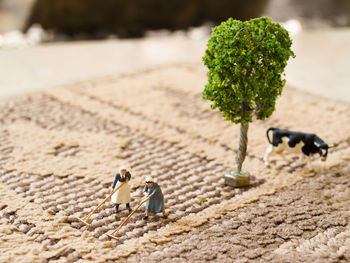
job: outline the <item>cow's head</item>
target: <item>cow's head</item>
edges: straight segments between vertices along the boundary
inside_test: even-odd
[[[316,143],[314,143],[317,148],[318,148],[321,159],[321,161],[326,161],[328,153],[328,150],[329,146],[325,143],[319,144],[315,142]]]

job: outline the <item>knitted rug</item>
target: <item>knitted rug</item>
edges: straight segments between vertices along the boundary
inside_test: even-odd
[[[250,188],[233,188],[224,184],[223,174],[227,169],[235,167],[235,155],[238,142],[239,126],[224,120],[218,111],[210,111],[210,102],[202,100],[201,93],[206,82],[205,70],[199,66],[183,64],[154,68],[133,73],[84,81],[0,101],[0,262],[111,262],[115,260],[133,262],[201,262],[205,261],[228,262],[350,262],[350,105],[305,93],[287,86],[278,100],[272,117],[264,121],[255,120],[248,128],[248,154],[242,167],[252,174]],[[106,235],[116,229],[129,214],[122,204],[117,215],[109,199],[90,219],[91,226],[86,226],[77,219],[85,216],[105,198],[109,195],[114,177],[121,165],[127,166],[131,174],[131,207],[135,208],[143,198],[142,190],[146,176],[151,176],[158,182],[164,194],[168,219],[162,219],[160,214],[151,216],[147,221],[143,220],[144,206],[139,209],[112,239]],[[272,168],[266,169],[262,159],[268,144],[265,132],[268,127],[286,128],[291,130],[315,133],[326,142],[336,146],[329,150],[328,159],[324,164],[316,154],[312,159],[314,171],[310,171],[295,155],[287,155],[288,164],[279,156],[272,156]]]

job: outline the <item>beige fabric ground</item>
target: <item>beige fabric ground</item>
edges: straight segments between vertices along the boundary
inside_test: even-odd
[[[304,262],[305,258],[341,261],[350,260],[346,247],[349,241],[349,204],[350,116],[350,105],[303,93],[287,86],[278,101],[276,112],[267,121],[256,121],[250,125],[248,153],[244,166],[253,175],[251,188],[235,189],[224,185],[223,172],[233,166],[239,127],[223,120],[219,113],[209,110],[210,103],[202,100],[200,96],[206,81],[204,69],[195,65],[173,65],[120,76],[102,78],[31,94],[0,102],[0,221],[0,261],[39,262],[45,261],[70,262],[91,260],[101,262],[118,259],[133,261],[176,260],[180,262],[214,260],[221,262],[229,260],[241,261],[262,260],[276,261],[296,259]],[[118,241],[107,238],[106,233],[113,231],[129,213],[124,208],[115,216],[113,206],[109,201],[91,217],[91,227],[85,226],[76,219],[86,215],[109,194],[114,177],[120,165],[127,165],[131,173],[131,206],[136,207],[143,197],[142,190],[146,176],[154,176],[163,190],[170,219],[162,220],[158,214],[146,222],[142,220],[144,208],[137,212],[117,235]],[[331,149],[326,163],[321,163],[317,155],[312,159],[317,171],[309,172],[294,155],[288,156],[290,163],[286,164],[279,157],[272,157],[273,169],[265,169],[262,159],[267,143],[265,131],[270,126],[316,133],[327,142],[337,146]]]

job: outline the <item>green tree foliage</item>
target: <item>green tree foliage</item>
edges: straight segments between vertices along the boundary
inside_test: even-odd
[[[282,77],[285,67],[290,56],[295,57],[294,53],[290,49],[292,42],[287,31],[277,23],[266,17],[262,17],[243,22],[231,18],[214,28],[207,45],[207,49],[203,58],[204,64],[209,68],[208,77],[208,81],[203,92],[203,98],[214,102],[211,106],[212,109],[218,108],[226,119],[236,123],[246,124],[252,121],[254,114],[257,119],[263,120],[271,115],[275,109],[276,96],[281,95],[285,82]]]

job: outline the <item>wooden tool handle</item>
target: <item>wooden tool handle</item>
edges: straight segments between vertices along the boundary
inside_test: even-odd
[[[113,235],[118,232],[121,228],[129,219],[141,206],[144,203],[150,199],[150,197],[147,197],[147,198],[141,201],[141,202],[129,215],[120,225],[111,235]]]
[[[97,211],[96,210],[100,208],[111,196],[123,186],[126,182],[122,182],[119,186],[110,193],[111,194],[107,196],[94,210],[81,220],[85,221],[89,220],[89,219],[92,215],[93,214]]]

